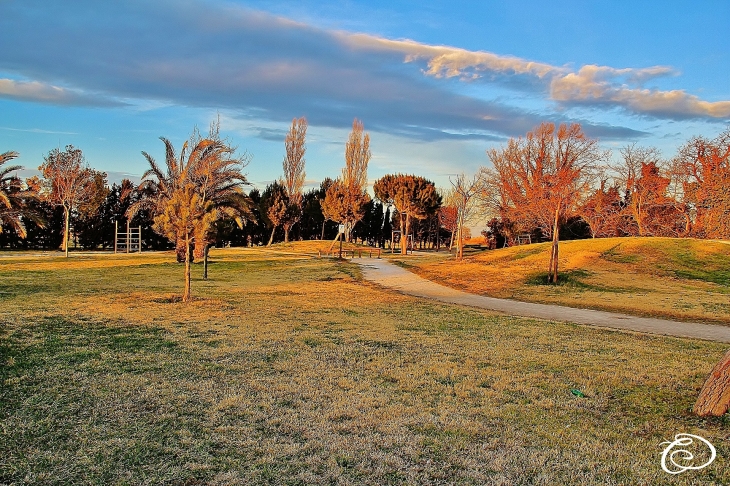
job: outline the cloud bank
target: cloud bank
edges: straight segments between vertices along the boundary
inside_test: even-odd
[[[235,112],[242,118],[284,122],[305,114],[313,126],[348,127],[354,116],[364,120],[367,128],[417,140],[464,139],[498,140],[525,133],[544,119],[571,121],[569,107],[619,108],[633,114],[669,119],[730,117],[730,101],[708,102],[680,90],[660,91],[645,87],[650,80],[676,74],[671,68],[659,66],[635,69],[620,69],[602,66],[583,66],[577,70],[488,52],[429,45],[410,40],[390,40],[371,35],[327,30],[227,4],[218,4],[203,0],[103,2],[81,0],[70,3],[30,0],[0,3],[0,45],[13,45],[0,56],[0,78],[0,96],[41,103],[89,105],[135,104],[135,100],[151,100],[179,105],[220,108]],[[641,132],[625,127],[582,122],[587,134],[610,139],[642,136]],[[490,92],[491,85],[530,99],[531,107],[518,106]],[[466,81],[484,88],[484,95],[477,97],[460,89]]]

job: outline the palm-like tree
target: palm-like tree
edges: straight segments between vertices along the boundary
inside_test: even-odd
[[[192,159],[189,157],[186,164],[185,157],[187,144],[184,145],[179,160],[173,145],[166,137],[159,137],[165,145],[166,152],[165,159],[165,170],[162,170],[153,157],[146,152],[141,152],[151,167],[142,175],[142,183],[136,188],[141,197],[131,204],[126,213],[128,219],[132,218],[141,211],[147,211],[153,218],[163,213],[165,207],[173,196],[176,188],[182,187],[189,177],[187,167]],[[180,246],[181,241],[175,241],[178,261],[183,261],[185,257],[185,248]]]
[[[245,177],[241,172],[241,161],[232,157],[234,150],[218,139],[193,139],[194,145],[189,151],[187,141],[178,157],[170,140],[160,137],[166,147],[165,170],[146,152],[142,152],[150,165],[137,189],[143,196],[129,207],[126,216],[131,217],[143,210],[149,211],[154,220],[153,229],[176,244],[178,261],[186,261],[186,284],[185,301],[189,298],[191,243],[207,245],[207,239],[215,221],[223,217],[231,217],[242,227],[244,219],[252,218],[248,197],[241,191],[241,186],[247,183]]]
[[[246,220],[254,220],[251,199],[242,191],[242,186],[249,184],[242,170],[247,161],[245,155],[241,157],[234,157],[235,149],[218,140],[212,140],[212,144],[202,153],[193,170],[192,179],[203,200],[212,204],[211,208],[215,213],[214,221],[225,218],[233,219],[241,229]],[[211,224],[197,228],[195,239],[195,250],[194,254],[196,258],[205,258],[213,228]]]
[[[17,165],[3,167],[6,163],[19,156],[18,152],[9,151],[4,153],[0,154],[0,232],[2,232],[4,227],[12,227],[21,238],[25,238],[27,233],[23,218],[28,219],[43,227],[44,222],[40,216],[27,208],[26,203],[29,199],[34,199],[38,197],[37,192],[32,189],[24,188],[21,179],[11,173],[22,169],[24,167]]]

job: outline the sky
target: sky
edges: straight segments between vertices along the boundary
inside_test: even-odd
[[[485,151],[524,134],[542,122],[580,123],[587,134],[618,155],[619,148],[631,143],[658,147],[668,159],[693,135],[715,138],[730,123],[730,54],[725,23],[730,16],[730,2],[722,1],[476,1],[281,1],[159,0],[155,1],[41,0],[0,0],[0,152],[19,151],[18,164],[36,170],[50,150],[70,144],[82,149],[91,167],[108,172],[110,182],[127,177],[136,181],[148,167],[141,150],[160,161],[164,159],[163,135],[180,148],[196,125],[203,131],[220,115],[222,135],[252,158],[246,169],[250,183],[259,188],[281,176],[285,134],[295,116],[308,118],[306,165],[308,187],[316,186],[325,177],[337,177],[344,164],[345,144],[354,118],[362,120],[371,138],[370,182],[388,173],[412,173],[432,179],[441,188],[449,187],[449,178],[464,171],[468,176],[489,163]]]

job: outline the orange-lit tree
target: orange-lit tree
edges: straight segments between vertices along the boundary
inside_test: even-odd
[[[674,162],[674,171],[681,179],[685,201],[695,212],[693,234],[699,237],[730,239],[730,190],[730,128],[711,141],[702,137],[694,137],[681,148]]]
[[[447,203],[438,210],[438,218],[440,227],[450,232],[450,237],[449,250],[452,249],[458,224],[458,210],[455,205],[450,204],[450,195],[448,192],[445,199]]]
[[[183,182],[175,187],[160,208],[160,212],[154,217],[153,230],[167,238],[172,242],[181,241],[189,250],[192,246],[195,232],[201,227],[211,226],[218,217],[213,202],[202,197],[193,183],[188,179],[187,174],[183,171]],[[191,251],[185,251],[185,280],[182,301],[187,303],[191,298]]]
[[[688,228],[688,218],[682,204],[673,197],[669,197],[669,189],[672,181],[667,172],[663,170],[664,164],[657,148],[651,147],[638,147],[633,143],[621,149],[622,163],[614,168],[619,175],[619,182],[625,189],[625,205],[624,212],[628,218],[635,226],[634,231],[627,227],[627,233],[642,236],[682,236]]]
[[[43,195],[53,204],[63,207],[64,217],[63,248],[67,258],[69,247],[70,221],[73,210],[89,213],[95,210],[95,206],[103,197],[99,198],[100,192],[105,190],[106,174],[94,170],[89,167],[80,149],[67,145],[64,151],[55,148],[44,158],[44,162],[39,168],[43,176],[44,191]]]
[[[376,181],[373,188],[376,197],[385,204],[395,207],[399,215],[401,238],[401,254],[407,254],[407,237],[409,233],[412,218],[423,219],[436,213],[441,206],[442,198],[431,181],[419,176],[411,175],[397,174],[395,175],[386,175]]]
[[[366,189],[367,185],[367,169],[371,156],[371,152],[369,148],[370,139],[369,134],[364,132],[364,124],[355,118],[345,149],[345,166],[342,170],[341,177],[335,180],[328,188],[322,206],[323,213],[325,218],[342,224],[345,228],[345,237],[348,241],[355,224],[365,216],[366,206],[370,199]]]
[[[619,236],[619,232],[621,217],[623,209],[621,195],[618,188],[614,186],[606,188],[607,180],[602,179],[600,185],[578,208],[578,213],[583,220],[588,224],[593,238]]]
[[[558,281],[559,226],[575,211],[580,200],[588,190],[590,175],[598,163],[609,155],[598,147],[598,141],[587,137],[579,124],[561,125],[557,127],[551,123],[542,123],[523,138],[510,139],[506,147],[491,149],[486,151],[495,169],[496,190],[499,195],[500,212],[503,219],[520,223],[524,229],[539,228],[545,236],[551,237],[553,241],[548,272],[548,281],[554,283]]]

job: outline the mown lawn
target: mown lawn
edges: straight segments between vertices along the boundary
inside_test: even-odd
[[[0,484],[24,484],[730,484],[730,419],[698,419],[688,412],[708,372],[726,349],[721,344],[605,331],[575,325],[509,317],[397,295],[361,281],[356,265],[298,255],[294,244],[284,253],[249,249],[213,251],[209,282],[200,281],[201,267],[194,268],[193,304],[178,303],[183,272],[168,253],[132,256],[12,257],[0,257]],[[716,445],[719,458],[709,467],[672,477],[660,470],[661,443],[681,432],[696,433]],[[570,389],[583,390],[585,399],[572,395]]]
[[[459,263],[445,253],[421,257],[398,258],[401,264],[425,277],[465,291],[497,297],[611,311],[689,321],[707,322],[730,325],[730,244],[715,241],[668,238],[604,238],[560,242],[560,276],[558,285],[547,284],[550,242],[473,253]]]

